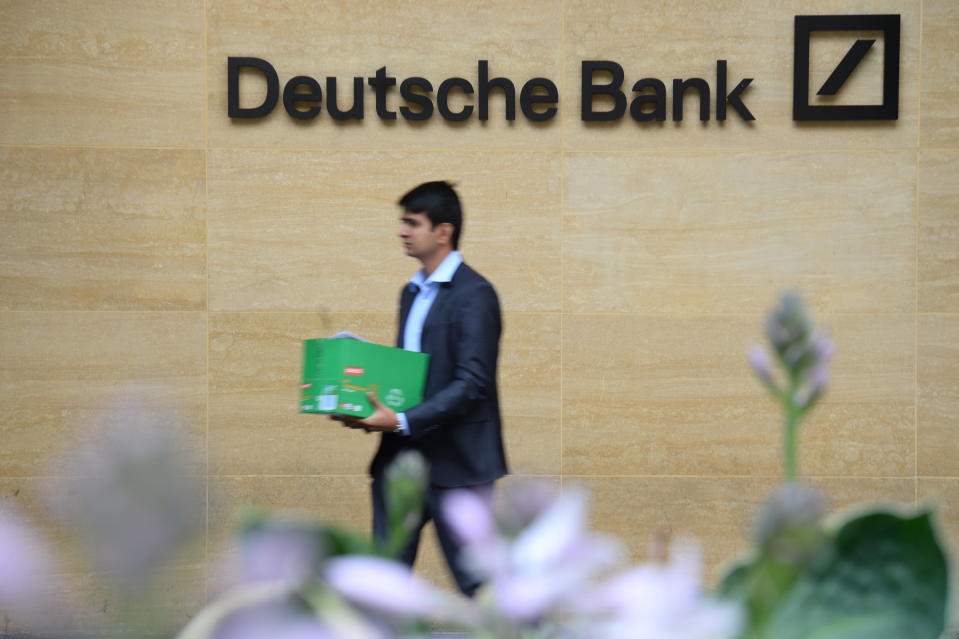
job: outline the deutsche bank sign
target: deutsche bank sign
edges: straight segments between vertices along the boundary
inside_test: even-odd
[[[546,122],[557,116],[561,96],[555,83],[547,77],[533,77],[517,83],[508,78],[492,76],[488,60],[478,60],[474,78],[452,77],[436,82],[417,76],[400,79],[389,74],[384,64],[368,77],[353,77],[351,82],[340,82],[337,77],[326,77],[322,83],[309,75],[296,75],[285,81],[281,93],[279,73],[266,59],[254,57],[228,57],[228,116],[242,119],[261,118],[271,113],[281,100],[288,115],[297,120],[312,120],[325,110],[334,121],[364,120],[367,85],[371,90],[376,116],[382,120],[427,120],[436,112],[446,121],[489,120],[489,102],[492,92],[503,93],[505,119],[512,122],[517,116],[517,101],[521,115],[529,121]],[[838,15],[834,16],[795,16],[794,30],[793,120],[898,120],[900,15]],[[712,112],[718,122],[733,114],[743,121],[756,120],[746,103],[748,89],[755,78],[729,78],[727,59],[716,60],[708,75],[712,82],[703,77],[671,78],[644,77],[631,84],[625,83],[625,71],[620,63],[609,60],[582,60],[580,66],[580,116],[583,121],[617,121],[626,115],[638,122],[683,120],[686,101],[693,102],[700,121],[708,121]],[[882,99],[880,104],[852,105],[818,104],[810,103],[810,39],[814,32],[881,32],[883,40]],[[856,38],[815,95],[836,97],[872,50],[876,39]],[[265,96],[259,104],[240,105],[240,80],[265,88]]]

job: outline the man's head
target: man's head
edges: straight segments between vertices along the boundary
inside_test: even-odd
[[[440,232],[442,236],[449,242],[452,250],[457,250],[459,238],[463,224],[463,218],[459,198],[452,185],[444,181],[434,181],[424,183],[414,188],[403,196],[398,202],[405,212],[425,215],[429,222],[431,229],[434,233]],[[445,228],[438,228],[445,224]]]

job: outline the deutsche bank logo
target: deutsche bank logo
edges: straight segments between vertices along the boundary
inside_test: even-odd
[[[834,15],[829,16],[796,16],[794,31],[793,119],[799,121],[854,120],[898,120],[899,86],[900,15]],[[882,90],[881,104],[852,105],[810,104],[810,41],[812,33],[818,31],[881,32],[883,55],[881,84]],[[853,39],[844,57],[836,60],[834,69],[823,83],[813,89],[817,96],[836,96],[841,94],[844,85],[863,60],[874,49],[875,39]]]

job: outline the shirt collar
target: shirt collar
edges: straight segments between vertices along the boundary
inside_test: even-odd
[[[427,279],[422,269],[412,276],[410,282],[418,287],[422,287],[424,284],[439,283],[446,283],[451,282],[453,276],[458,267],[463,263],[463,259],[461,255],[458,251],[452,251],[434,271]]]

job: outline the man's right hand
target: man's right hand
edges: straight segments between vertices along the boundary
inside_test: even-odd
[[[355,416],[333,413],[335,414],[329,414],[329,418],[333,421],[341,422],[341,424],[345,427],[353,429],[361,429],[368,433],[370,432],[363,424],[359,423],[359,418]]]

